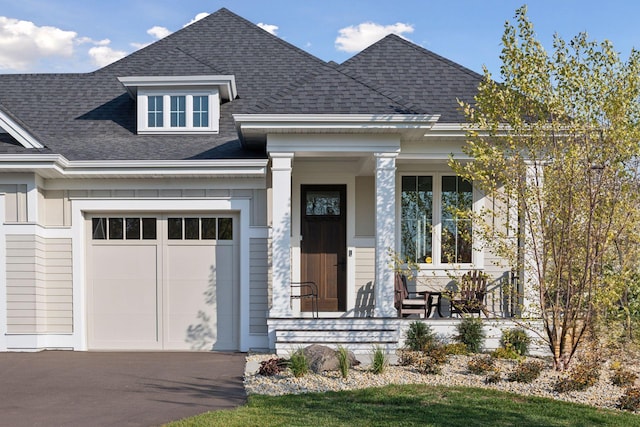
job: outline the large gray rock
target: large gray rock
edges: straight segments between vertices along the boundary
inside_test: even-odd
[[[337,351],[327,346],[316,344],[304,348],[303,351],[309,363],[309,368],[315,373],[321,373],[324,371],[337,371],[340,367]],[[357,366],[361,364],[350,350],[348,353],[349,357],[350,367]]]

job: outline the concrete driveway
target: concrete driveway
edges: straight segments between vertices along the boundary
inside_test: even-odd
[[[154,426],[211,410],[231,408],[244,404],[246,400],[243,381],[245,355],[240,353],[180,353],[168,352],[146,353],[46,351],[37,353],[0,353],[0,426]]]

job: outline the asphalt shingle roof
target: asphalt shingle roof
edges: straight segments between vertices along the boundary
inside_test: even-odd
[[[461,121],[455,98],[472,100],[480,75],[395,36],[387,37],[341,65],[325,62],[269,33],[226,9],[222,9],[108,66],[91,73],[75,74],[46,74],[0,75],[0,108],[47,147],[38,152],[59,153],[71,160],[239,158],[264,157],[266,153],[247,150],[239,142],[232,115],[238,113],[287,114],[442,114],[441,121]],[[238,98],[221,105],[220,130],[219,135],[136,135],[136,105],[117,78],[128,76],[215,75],[235,75]],[[5,136],[0,139],[0,153],[34,152],[16,145],[16,141]]]
[[[458,107],[457,98],[471,103],[483,76],[432,52],[418,46],[396,35],[389,35],[342,64],[338,69],[351,77],[364,83],[375,89],[392,97],[409,108],[421,111],[426,114],[441,114],[439,123],[462,123],[465,119]]]

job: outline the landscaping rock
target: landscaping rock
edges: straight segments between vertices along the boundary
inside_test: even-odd
[[[329,347],[322,345],[315,344],[305,348],[303,351],[309,363],[309,368],[315,373],[321,373],[327,371],[337,371],[340,367],[337,351]],[[354,357],[356,356],[349,350],[349,357],[350,367],[358,366],[361,363]]]

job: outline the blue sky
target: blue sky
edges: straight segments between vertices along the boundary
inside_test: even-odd
[[[525,2],[508,0],[395,0],[178,0],[0,0],[0,72],[85,72],[94,70],[167,34],[178,30],[202,13],[209,13],[225,7],[254,23],[266,24],[265,28],[287,41],[324,60],[342,62],[385,33],[395,32],[415,43],[479,72],[484,64],[496,75],[499,71],[500,40],[506,20],[512,20],[516,9]],[[587,0],[533,0],[528,3],[528,14],[535,26],[539,39],[551,50],[552,35],[557,33],[567,40],[582,31],[587,31],[593,40],[609,39],[625,58],[632,47],[640,47],[640,32],[638,28],[640,2],[613,0],[607,2]]]

